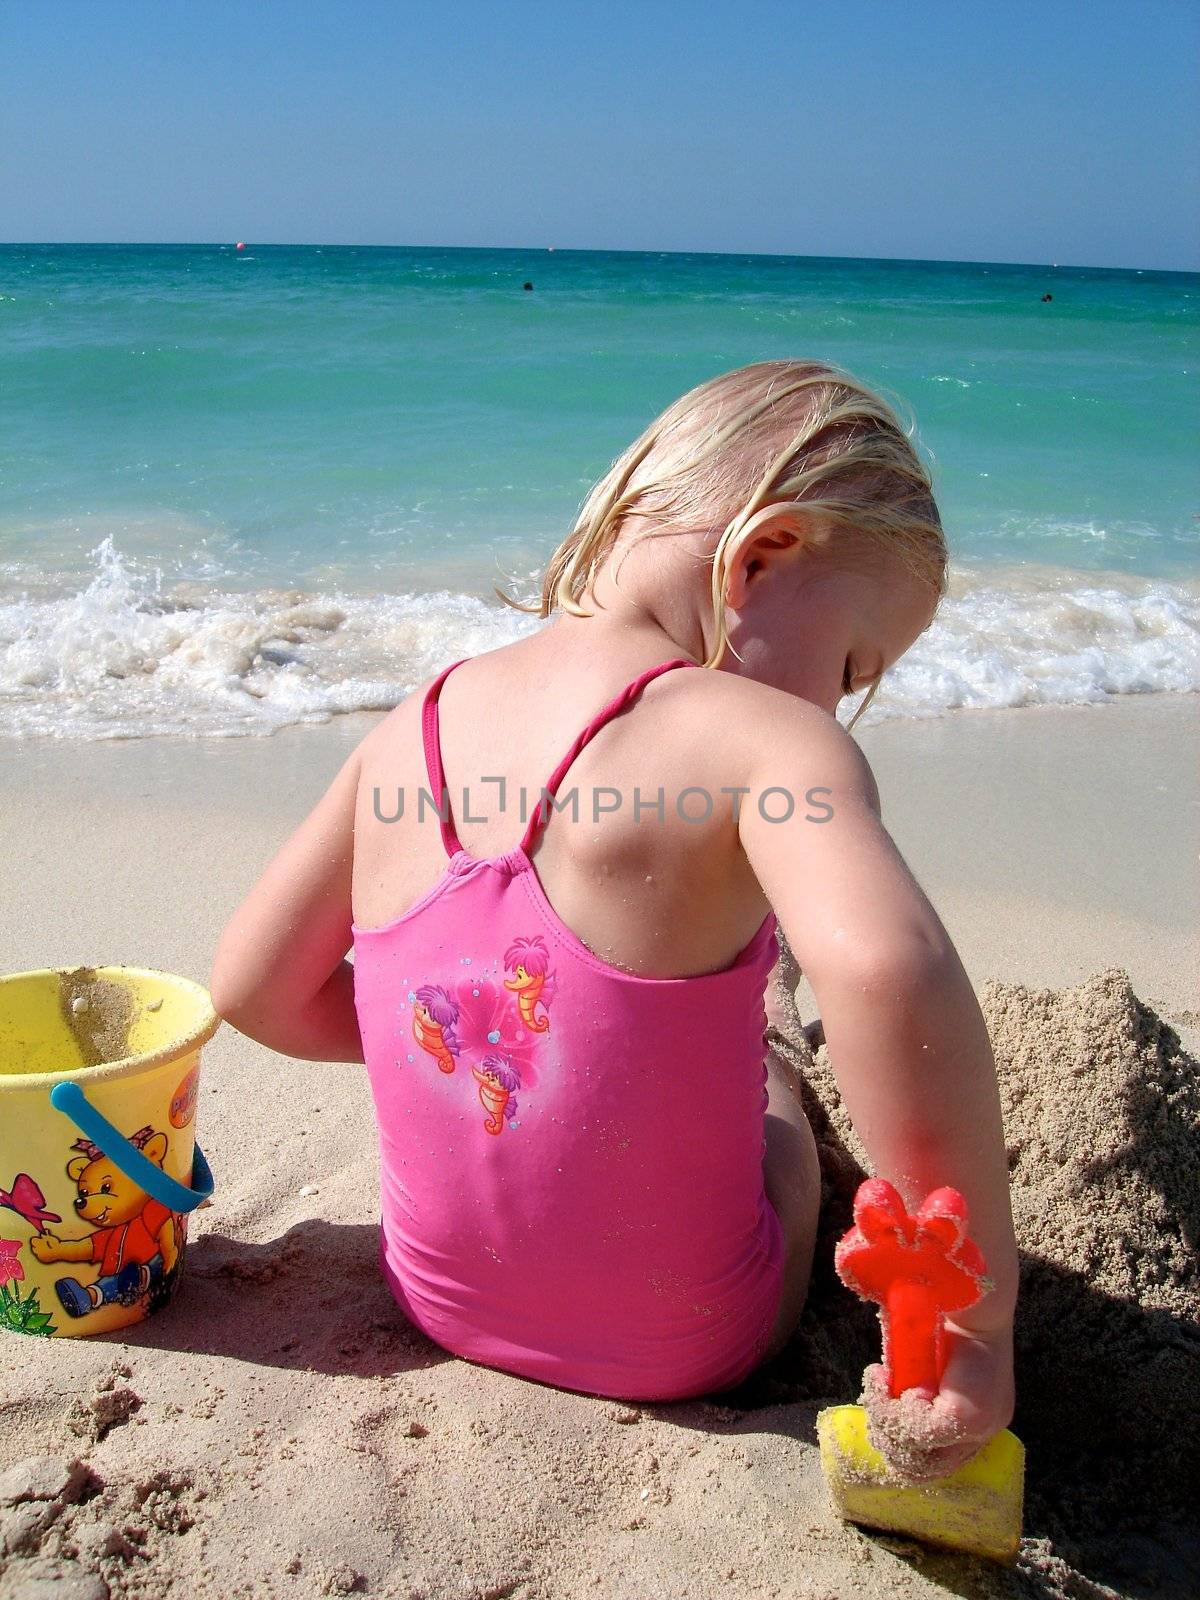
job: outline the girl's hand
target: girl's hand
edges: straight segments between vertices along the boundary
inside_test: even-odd
[[[882,1365],[873,1365],[865,1371],[862,1403],[867,1410],[869,1439],[898,1477],[910,1482],[926,1482],[948,1475],[969,1460],[987,1441],[1011,1422],[1014,1406],[1012,1323],[997,1330],[970,1331],[948,1321],[945,1328],[948,1356],[939,1392],[912,1388],[896,1399],[889,1395]]]

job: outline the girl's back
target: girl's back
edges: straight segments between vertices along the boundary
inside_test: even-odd
[[[770,909],[738,843],[734,789],[744,784],[748,749],[761,748],[762,724],[781,698],[753,682],[726,675],[678,671],[654,680],[582,748],[572,763],[536,848],[537,874],[561,919],[600,957],[628,971],[651,976],[702,974],[729,965]],[[600,653],[580,639],[567,645],[548,631],[460,665],[439,693],[440,741],[454,822],[461,843],[475,856],[497,856],[517,845],[550,775],[590,719],[643,671],[671,657],[654,638]],[[447,861],[434,808],[418,791],[430,791],[421,723],[425,684],[383,722],[361,748],[354,858],[353,909],[357,925],[383,926],[416,902],[443,873]],[[815,708],[796,704],[787,709],[814,724],[831,722]]]
[[[690,1394],[736,1382],[762,1358],[780,1298],[781,1230],[763,1189],[764,985],[777,953],[773,918],[738,849],[729,798],[730,741],[714,737],[712,678],[681,657],[617,678],[613,663],[590,669],[541,638],[450,670],[379,730],[361,767],[355,868],[355,998],[381,1133],[385,1271],[408,1314],[446,1349],[564,1386],[651,1399]],[[417,792],[442,796],[442,759],[449,796],[444,826]],[[747,928],[731,952],[729,929]],[[542,803],[547,788],[563,810]]]

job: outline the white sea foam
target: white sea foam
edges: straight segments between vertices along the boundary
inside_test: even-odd
[[[316,594],[283,588],[240,593],[186,581],[169,587],[120,554],[109,537],[96,548],[97,573],[85,587],[65,596],[26,595],[0,600],[0,733],[90,738],[160,735],[231,735],[269,733],[290,724],[326,721],[340,712],[387,709],[455,654],[473,654],[516,638],[534,625],[522,613],[447,591],[409,595]]]
[[[864,723],[874,714],[925,716],[960,707],[990,708],[1092,703],[1129,693],[1200,691],[1200,586],[1110,574],[1094,577],[1059,569],[960,569],[931,629],[919,639],[885,679]]]
[[[194,579],[165,584],[160,570],[120,551],[109,537],[93,550],[94,574],[57,594],[48,582],[16,586],[12,570],[0,595],[0,734],[91,739],[154,735],[221,736],[268,733],[290,724],[322,722],[341,712],[388,709],[450,659],[497,647],[537,628],[537,620],[485,599],[446,590],[378,595],[262,588],[246,593]],[[1096,702],[1121,694],[1200,690],[1200,585],[1021,566],[960,568],[934,625],[887,676],[863,723],[892,716],[931,716],[953,708]]]

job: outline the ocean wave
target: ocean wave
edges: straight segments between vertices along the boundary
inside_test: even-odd
[[[408,595],[321,594],[280,587],[239,594],[184,580],[164,589],[159,571],[149,572],[119,552],[110,536],[95,549],[96,574],[83,589],[50,599],[43,593],[0,598],[0,734],[96,739],[145,736],[229,736],[270,733],[290,724],[324,722],[340,712],[388,710],[447,660],[497,647],[530,631],[535,624],[523,614],[467,595],[442,591]]]
[[[1020,567],[1011,569],[959,568],[934,623],[886,677],[863,723],[878,709],[878,715],[927,716],[958,708],[1011,708],[1035,705],[1096,703],[1127,694],[1200,691],[1200,586],[1111,574],[1095,577],[1062,569]]]
[[[323,722],[343,712],[388,710],[449,660],[511,643],[542,625],[532,617],[473,595],[446,590],[382,595],[266,587],[243,593],[193,578],[164,585],[161,570],[119,550],[110,536],[93,549],[91,578],[55,593],[50,582],[17,586],[11,570],[0,593],[0,735],[100,739],[170,735],[196,737],[266,734],[288,725]],[[1092,703],[1125,694],[1200,690],[1200,585],[1025,566],[959,568],[933,625],[886,677],[862,724],[897,716],[934,716],[953,709]],[[518,597],[529,598],[535,586],[528,576],[518,586]]]

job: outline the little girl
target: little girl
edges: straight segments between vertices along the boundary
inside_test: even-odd
[[[814,1141],[783,1065],[766,1052],[764,994],[782,933],[815,992],[840,1089],[873,1166],[915,1204],[939,1184],[962,1190],[996,1287],[948,1330],[949,1359],[940,1394],[905,1396],[929,1477],[951,1470],[1010,1419],[1016,1266],[995,1068],[981,1011],[947,933],[883,826],[873,773],[834,711],[842,697],[876,685],[931,621],[945,584],[947,553],[927,473],[891,409],[856,381],[821,363],[777,360],[744,367],[694,388],[657,419],[596,486],[546,572],[538,615],[555,620],[522,641],[447,667],[374,727],[224,930],[210,982],[217,1010],[242,1032],[289,1056],[367,1064],[381,1144],[383,1271],[408,1317],[449,1352],[552,1384],[630,1400],[668,1400],[732,1388],[790,1339],[806,1295],[820,1192]]]

